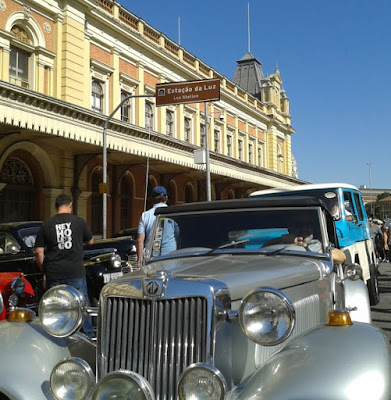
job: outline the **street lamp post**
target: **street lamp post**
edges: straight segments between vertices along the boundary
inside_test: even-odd
[[[205,149],[206,177],[206,189],[207,201],[211,201],[211,186],[210,169],[209,148],[209,125],[208,106],[208,102],[205,102]]]
[[[107,239],[107,131],[108,123],[118,110],[125,102],[131,98],[154,97],[150,95],[129,95],[123,99],[113,111],[106,119],[104,124],[102,145],[103,149],[103,180],[102,185],[103,187],[101,191],[103,191],[103,210],[102,221],[103,235],[103,239]]]
[[[371,169],[372,163],[370,162],[368,163],[367,163],[369,171],[369,178],[370,196],[370,203],[371,217],[375,217],[373,215],[373,209],[372,192],[371,174]]]
[[[209,123],[208,106],[208,102],[205,102],[205,154],[206,176],[206,189],[207,201],[211,201],[211,182],[210,171],[209,140]],[[220,121],[223,121],[224,117],[222,113],[220,111]]]

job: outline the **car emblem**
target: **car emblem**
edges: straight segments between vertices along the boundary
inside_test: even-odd
[[[161,289],[161,283],[157,281],[150,281],[146,286],[146,294],[148,294],[150,296],[156,296],[160,293]]]

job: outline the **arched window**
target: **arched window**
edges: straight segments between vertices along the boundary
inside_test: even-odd
[[[131,122],[131,106],[130,99],[128,99],[122,104],[121,109],[121,120],[127,122]],[[130,96],[130,93],[123,91],[121,91],[121,102],[125,100],[126,98]]]
[[[200,126],[200,147],[205,148],[206,144],[206,135],[205,126],[206,125],[202,124]]]
[[[238,156],[239,160],[243,161],[243,139],[239,138],[238,141]]]
[[[166,134],[170,136],[174,135],[173,134],[173,112],[168,110],[166,112]]]
[[[0,183],[6,183],[5,188],[0,193],[0,222],[6,222],[27,221],[35,219],[35,191],[32,173],[26,163],[17,158],[8,158],[4,164],[0,172]]]
[[[188,183],[185,187],[185,191],[184,196],[185,203],[189,203],[194,201],[194,192],[193,187],[192,185]]]
[[[227,155],[231,157],[232,157],[232,137],[234,137],[230,134],[227,134],[226,141],[227,139]]]
[[[277,145],[277,172],[283,173],[283,167],[284,157],[282,153],[282,150],[280,145]]]
[[[145,107],[145,127],[148,128],[153,129],[153,110],[152,105],[150,102],[146,102]]]
[[[263,152],[263,146],[260,142],[258,145],[258,166],[263,168],[264,164],[263,159],[264,161]]]
[[[214,150],[215,152],[219,152],[220,148],[220,132],[218,130],[214,130]]]
[[[253,142],[249,142],[251,143],[248,143],[248,162],[252,164],[254,163],[253,157],[254,155],[253,150],[254,146]]]
[[[125,229],[130,227],[131,211],[131,186],[129,180],[125,175],[121,180],[120,187],[121,192],[120,193],[120,230]]]
[[[101,83],[95,80],[92,81],[91,100],[91,108],[95,111],[102,113],[103,111],[103,89]]]
[[[94,235],[102,235],[103,231],[103,198],[99,191],[99,185],[102,181],[102,176],[101,171],[96,170],[92,173],[91,180],[91,230]]]
[[[148,183],[146,196],[145,203],[145,210],[146,210],[150,209],[153,205],[152,198],[152,191],[154,187],[159,185],[159,184],[156,180],[151,174],[149,177],[148,175]]]
[[[184,139],[186,142],[190,142],[191,140],[191,122],[190,118],[185,118],[184,121]]]
[[[13,42],[16,44],[10,46],[10,53],[9,76],[10,83],[16,84],[23,87],[27,88],[31,86],[29,82],[29,67],[31,54],[32,53],[26,50],[31,47],[32,42],[29,36],[25,30],[16,24],[11,30],[11,33],[17,41],[22,43],[19,47],[17,42]],[[26,44],[23,50],[21,47]]]

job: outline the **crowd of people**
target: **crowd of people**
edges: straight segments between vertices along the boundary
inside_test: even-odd
[[[379,262],[388,262],[391,258],[390,252],[391,246],[391,218],[383,221],[371,218],[370,216],[369,221],[369,228],[371,237],[373,241],[377,257]]]

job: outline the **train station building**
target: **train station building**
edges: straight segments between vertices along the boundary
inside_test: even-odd
[[[28,1],[0,0],[0,221],[45,220],[54,214],[54,200],[60,192],[72,195],[75,213],[86,219],[95,237],[102,235],[103,130],[106,122],[108,236],[122,229],[136,226],[146,203],[146,196],[156,184],[165,186],[169,194],[169,204],[207,200],[205,165],[194,156],[208,146],[212,200],[246,197],[255,190],[299,184],[291,149],[292,128],[288,97],[283,88],[281,75],[277,66],[273,74],[264,76],[260,61],[249,52],[236,62],[236,71],[232,78],[224,76],[115,1],[108,0],[44,1]],[[217,79],[220,83],[220,99],[207,103],[187,103],[156,106],[156,85],[163,83]],[[128,97],[127,101],[107,120],[120,103]]]

